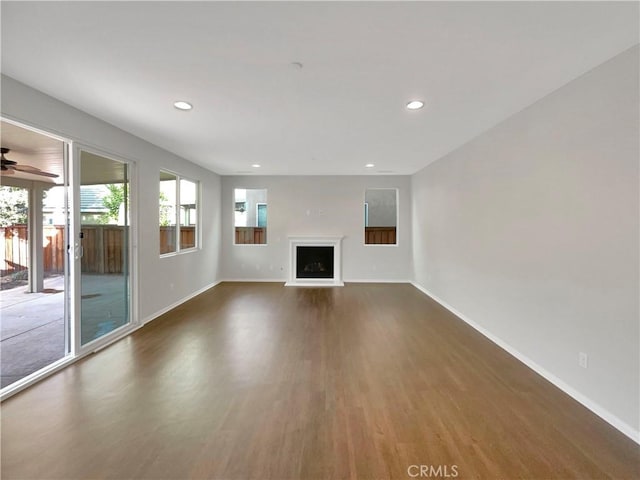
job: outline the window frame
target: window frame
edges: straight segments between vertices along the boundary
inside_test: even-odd
[[[201,187],[199,181],[167,169],[160,169],[158,179],[164,173],[175,177],[176,186],[175,195],[175,202],[173,206],[175,210],[175,226],[176,250],[164,253],[159,253],[160,258],[163,258],[197,251],[202,248],[202,244],[200,232],[201,216]],[[181,215],[180,192],[182,179],[188,181],[194,184],[196,189],[195,196],[195,224],[194,241],[195,245],[190,247],[182,248],[180,237],[181,233]],[[158,204],[158,229],[160,226],[160,212],[159,210],[160,204]],[[160,193],[160,183],[163,181],[159,179],[158,182]],[[158,248],[160,248],[160,241],[158,241]]]

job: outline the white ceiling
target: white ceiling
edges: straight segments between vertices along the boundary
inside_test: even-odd
[[[245,172],[265,174],[359,174],[383,172],[411,174],[594,67],[638,43],[638,3],[588,2],[191,2],[2,2],[2,72],[196,163],[222,174]],[[426,99],[427,107],[410,113],[403,106],[412,98]],[[177,111],[171,104],[179,98],[194,103],[192,112]],[[303,69],[292,68],[291,62],[302,62]],[[365,169],[365,163],[375,163],[374,169]]]
[[[58,178],[45,177],[18,171],[13,172],[11,177],[27,180],[35,180],[46,183],[63,184],[63,142],[27,129],[22,128],[3,121],[0,124],[0,136],[1,146],[10,149],[5,158],[12,161],[16,161],[20,166],[30,166],[38,168],[44,171],[58,175]]]

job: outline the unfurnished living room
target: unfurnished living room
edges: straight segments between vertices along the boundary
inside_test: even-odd
[[[639,2],[429,2],[1,1],[1,21],[0,350],[1,478],[6,479],[401,479],[424,478],[497,479],[640,479],[640,12]]]

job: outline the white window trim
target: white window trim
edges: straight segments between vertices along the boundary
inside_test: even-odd
[[[160,258],[164,258],[194,252],[201,249],[201,237],[200,233],[201,215],[201,193],[200,182],[167,169],[160,169],[160,173],[164,173],[175,176],[176,181],[176,198],[174,206],[175,212],[176,250],[172,252],[160,253]],[[182,179],[196,184],[196,203],[195,246],[186,248],[181,248],[180,235],[180,229],[182,228],[180,216],[180,183]],[[158,227],[160,226],[158,217]],[[158,242],[158,247],[161,245]]]

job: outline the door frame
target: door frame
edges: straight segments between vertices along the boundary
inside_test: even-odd
[[[70,165],[70,192],[72,197],[72,204],[79,208],[71,208],[73,218],[70,224],[70,250],[69,261],[72,285],[70,302],[72,325],[71,331],[72,349],[74,354],[82,356],[95,352],[103,348],[140,327],[139,312],[137,273],[138,257],[138,207],[138,181],[136,163],[120,156],[89,145],[74,142]],[[81,268],[82,248],[80,240],[81,225],[80,198],[81,173],[80,168],[82,151],[127,165],[129,184],[129,236],[128,247],[129,301],[129,322],[100,337],[85,344],[81,345]]]

